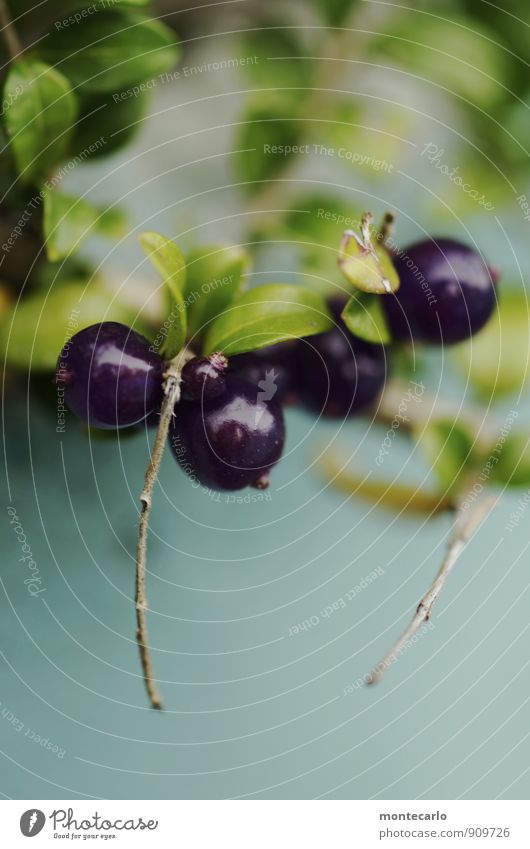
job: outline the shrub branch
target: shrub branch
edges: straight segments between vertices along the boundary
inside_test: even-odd
[[[373,669],[367,682],[369,684],[377,683],[381,679],[385,672],[396,660],[410,641],[423,625],[429,621],[434,606],[456,562],[464,550],[469,540],[496,503],[497,497],[489,496],[480,501],[472,510],[464,510],[460,508],[457,513],[453,535],[450,540],[442,565],[430,587],[421,600],[411,622],[393,646]]]
[[[146,580],[147,546],[149,519],[152,503],[153,494],[166,444],[168,432],[175,406],[180,399],[181,372],[184,365],[194,355],[184,348],[168,365],[165,375],[164,396],[153,450],[146,470],[143,489],[140,496],[141,506],[136,557],[136,582],[135,599],[137,626],[136,637],[139,649],[145,685],[151,706],[156,709],[162,709],[162,703],[156,686],[149,647],[146,620],[147,602],[145,586]]]

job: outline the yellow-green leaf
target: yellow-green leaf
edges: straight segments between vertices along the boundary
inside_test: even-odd
[[[346,248],[341,253],[339,259],[339,268],[350,284],[364,292],[375,294],[388,294],[396,291],[399,287],[399,276],[386,249],[379,245],[370,250],[361,246],[355,238],[351,238]]]
[[[77,99],[68,80],[59,71],[40,61],[32,59],[22,59],[12,63],[4,87],[4,119],[19,174],[25,183],[37,182],[44,177],[66,156],[78,112]]]
[[[530,380],[530,305],[527,293],[523,290],[507,289],[503,287],[499,299],[498,310],[494,313],[485,327],[470,339],[451,349],[451,354],[466,379],[470,381],[477,393],[488,402],[493,397],[502,397],[519,392]]]
[[[188,305],[188,324],[190,336],[201,335],[211,320],[225,310],[236,295],[240,293],[243,286],[243,276],[250,266],[250,258],[246,250],[240,247],[227,247],[219,245],[208,245],[196,249],[187,255],[187,278],[185,290],[185,298]]]
[[[372,343],[387,344],[391,343],[391,338],[383,308],[382,297],[359,291],[353,295],[347,303],[342,313],[341,317],[351,333],[365,341]]]
[[[265,285],[249,290],[234,300],[230,306],[212,324],[207,332],[204,347],[206,354],[218,350],[230,355],[246,352],[290,339],[310,336],[331,329],[332,323],[325,301],[319,294],[296,285],[279,283]]]
[[[151,263],[161,276],[166,286],[168,313],[165,322],[166,334],[161,353],[169,359],[175,357],[185,344],[187,331],[187,304],[183,294],[187,276],[185,259],[181,251],[175,243],[167,237],[153,231],[146,231],[140,235],[139,240]]]
[[[82,199],[60,193],[53,190],[44,190],[44,210],[43,225],[47,256],[50,261],[58,261],[68,256],[79,248],[80,244],[93,232],[113,238],[122,237],[126,230],[126,219],[124,213],[117,208],[102,208],[94,206]]]
[[[40,371],[53,370],[60,352],[66,340],[79,330],[101,321],[118,321],[133,327],[140,332],[144,330],[137,320],[137,309],[121,302],[99,284],[94,282],[87,287],[84,282],[60,283],[50,293],[40,290],[21,300],[11,313],[5,315],[0,325],[0,356],[11,366],[25,370]]]

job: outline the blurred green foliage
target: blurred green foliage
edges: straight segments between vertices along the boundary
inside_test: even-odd
[[[392,345],[379,293],[400,283],[386,251],[374,241],[378,259],[352,239],[338,248],[344,229],[358,233],[366,209],[382,216],[390,199],[402,221],[409,210],[399,193],[407,180],[415,209],[407,222],[425,236],[424,220],[462,229],[469,218],[489,222],[517,204],[518,219],[530,221],[528,152],[530,132],[530,7],[519,1],[506,9],[483,0],[420,0],[412,6],[356,0],[302,0],[289,4],[242,4],[234,24],[229,7],[216,6],[215,25],[230,39],[230,50],[247,60],[236,66],[233,89],[240,99],[234,123],[233,191],[240,199],[246,229],[237,245],[190,246],[185,257],[171,239],[156,232],[143,233],[139,240],[163,281],[165,327],[160,353],[172,358],[190,338],[207,352],[219,348],[235,353],[326,330],[331,325],[323,295],[340,292],[346,298],[341,318],[351,332],[368,341]],[[148,85],[175,67],[181,52],[167,15],[158,18],[148,0],[117,0],[111,4],[76,0],[49,0],[37,5],[25,0],[6,0],[24,54],[15,58],[8,38],[0,42],[2,109],[0,120],[0,243],[7,244],[0,279],[0,351],[11,368],[49,372],[68,332],[109,317],[153,334],[153,324],[144,326],[125,296],[112,294],[76,257],[80,244],[92,233],[120,239],[127,226],[111,196],[107,206],[97,207],[58,189],[66,166],[116,154],[130,142],[147,117]],[[451,351],[451,359],[481,402],[509,398],[527,387],[530,355],[530,324],[525,291],[500,284],[500,308],[482,332]],[[412,430],[442,489],[451,497],[476,473],[484,459],[467,424],[435,414],[426,426]],[[245,288],[248,270],[264,245],[288,249],[300,281]],[[530,483],[529,451],[525,434],[516,432],[507,439],[491,477],[496,483],[520,486]],[[423,366],[421,353],[394,345],[391,354],[395,374],[417,375]],[[186,34],[192,31],[201,10],[185,7],[176,18]],[[193,33],[186,43],[186,62],[205,45]]]
[[[128,142],[138,128],[145,109],[145,93],[141,84],[173,69],[179,55],[174,32],[163,23],[132,7],[147,7],[145,0],[129,0],[112,4],[47,1],[36,6],[22,2],[9,4],[13,19],[4,23],[0,48],[2,95],[0,126],[1,163],[0,170],[0,217],[4,256],[1,275],[15,286],[24,285],[47,254],[48,261],[57,261],[76,251],[84,237],[94,230],[112,237],[124,232],[115,209],[110,213],[93,208],[85,201],[76,201],[58,193],[57,186],[64,173],[92,158],[111,154]],[[25,247],[29,233],[36,238],[40,228],[41,249],[28,252]],[[29,262],[23,263],[24,253],[28,254]]]
[[[238,67],[235,87],[242,100],[233,139],[240,152],[232,159],[243,206],[254,212],[245,219],[250,255],[259,251],[259,242],[288,243],[296,267],[314,290],[351,292],[351,286],[337,268],[338,246],[343,229],[358,229],[361,214],[374,198],[392,197],[400,170],[429,190],[417,192],[416,222],[425,215],[441,223],[490,214],[475,198],[481,192],[497,213],[514,203],[514,190],[522,194],[529,181],[527,142],[530,125],[530,10],[520,1],[508,10],[481,0],[421,0],[412,7],[355,0],[305,0],[287,5],[244,4],[235,26],[227,26],[235,54],[254,58]],[[3,267],[6,278],[24,284],[23,260],[40,267],[38,279],[52,279],[42,268],[44,253],[50,262],[70,260],[87,234],[97,231],[115,239],[124,226],[109,197],[109,209],[95,208],[60,193],[52,181],[66,160],[108,156],[128,143],[145,118],[147,94],[141,84],[175,67],[179,54],[174,33],[143,0],[114,3],[85,16],[87,2],[48,0],[37,7],[25,0],[7,0],[22,44],[27,48],[23,60],[10,60],[2,43],[4,107],[0,125],[3,234],[9,231],[48,179],[52,185]],[[501,298],[501,313],[467,346],[461,346],[453,355],[482,397],[513,394],[526,379],[526,359],[515,354],[529,346],[527,313],[510,296]],[[233,287],[219,288],[214,297],[199,298],[187,308],[191,332],[214,318],[239,291],[241,276],[251,257],[238,249],[216,245],[189,251],[187,286],[199,291],[206,277],[232,275]],[[388,339],[377,299],[356,292],[343,316],[350,329],[369,339]],[[182,9],[177,18],[187,32],[200,12]],[[229,10],[218,8],[216,22],[222,32]],[[452,168],[475,192],[469,192],[449,176]],[[196,39],[190,38],[185,59],[191,61]],[[423,154],[428,144],[437,151],[430,158]],[[374,213],[385,211],[383,199]]]
[[[527,385],[530,374],[530,310],[527,294],[517,289],[504,287],[500,298],[497,312],[483,329],[471,339],[455,347],[452,352],[452,356],[465,378],[469,379],[479,398],[486,402],[493,398],[504,398],[514,394]]]

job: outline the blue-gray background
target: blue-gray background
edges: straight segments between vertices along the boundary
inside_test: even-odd
[[[169,456],[165,458],[153,513],[148,582],[150,638],[166,711],[156,714],[146,706],[134,636],[133,579],[138,500],[148,451],[145,435],[119,442],[88,440],[72,417],[63,436],[56,433],[55,411],[40,400],[32,377],[28,386],[12,387],[5,415],[6,456],[10,490],[4,499],[0,687],[1,793],[12,798],[102,797],[119,798],[329,797],[340,798],[524,798],[528,793],[528,516],[510,533],[505,527],[522,493],[506,494],[462,558],[436,610],[433,627],[391,670],[378,688],[361,687],[344,696],[344,688],[364,675],[402,629],[441,561],[451,522],[447,515],[428,521],[375,508],[327,489],[311,461],[330,439],[360,467],[373,463],[385,431],[364,421],[316,424],[301,412],[288,412],[288,456],[274,472],[270,502],[230,504],[192,488]],[[237,120],[237,81],[225,71],[170,83],[156,90],[151,118],[128,153],[80,169],[69,177],[69,186],[101,201],[121,199],[137,229],[159,229],[178,238],[191,227],[198,242],[241,239],[242,197],[230,184],[231,122]],[[401,167],[374,188],[370,175],[354,170],[341,183],[354,206],[393,207],[401,213],[400,238],[405,241],[422,227],[460,235],[462,221],[446,213],[442,225],[429,193],[450,189],[412,147],[394,154]],[[502,227],[479,207],[466,215],[465,228],[519,287],[528,254],[527,225],[515,204],[502,215]],[[133,234],[116,248],[94,242],[85,249],[119,280],[131,273],[148,276]],[[13,503],[41,573],[45,592],[34,600],[24,585],[25,570],[5,508]],[[446,356],[434,355],[424,378],[430,393],[450,394],[458,403],[467,390]],[[346,595],[365,576],[378,568],[384,572],[351,601],[308,631],[289,637],[289,629]],[[427,470],[405,445],[397,445],[387,468],[419,480]],[[265,280],[288,274],[290,260],[280,249],[262,252],[257,270]],[[333,180],[329,162],[310,161],[304,180]],[[430,129],[425,116],[420,143],[441,132],[437,116]],[[35,742],[36,734],[65,751],[62,758]],[[219,40],[217,56],[237,55],[237,49]]]

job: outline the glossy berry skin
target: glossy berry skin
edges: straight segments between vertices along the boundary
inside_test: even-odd
[[[276,387],[277,399],[283,402],[292,399],[296,379],[297,359],[297,342],[293,340],[279,343],[249,352],[229,357],[229,369],[257,387],[263,381]]]
[[[284,446],[285,428],[281,406],[274,400],[268,401],[259,397],[255,387],[237,376],[226,374],[226,391],[222,396],[203,403],[199,402],[182,401],[176,406],[169,436],[170,445],[180,465],[194,481],[217,490],[239,490],[249,485],[264,489],[268,486],[269,470],[280,458]]]
[[[468,338],[482,328],[493,312],[495,304],[494,276],[477,252],[467,246],[450,239],[442,238],[417,242],[392,258],[400,278],[400,287],[394,295],[385,296],[383,301],[393,339],[402,340],[411,340],[433,344],[453,344]]]
[[[353,415],[364,410],[376,401],[385,384],[387,364],[383,346],[369,344],[353,336],[344,326],[339,325],[331,330],[300,342],[298,383],[301,402],[311,410],[328,417],[343,417]]]
[[[64,398],[70,409],[81,419],[92,427],[106,429],[122,428],[139,423],[159,407],[162,400],[163,362],[157,354],[149,350],[149,343],[144,337],[122,324],[114,322],[104,322],[89,327],[75,334],[65,345],[58,359],[56,381],[64,387]]]
[[[229,361],[221,354],[217,353],[208,357],[198,356],[188,361],[182,370],[181,376],[182,384],[182,397],[188,400],[205,401],[218,397],[224,393],[226,388],[225,372]]]

